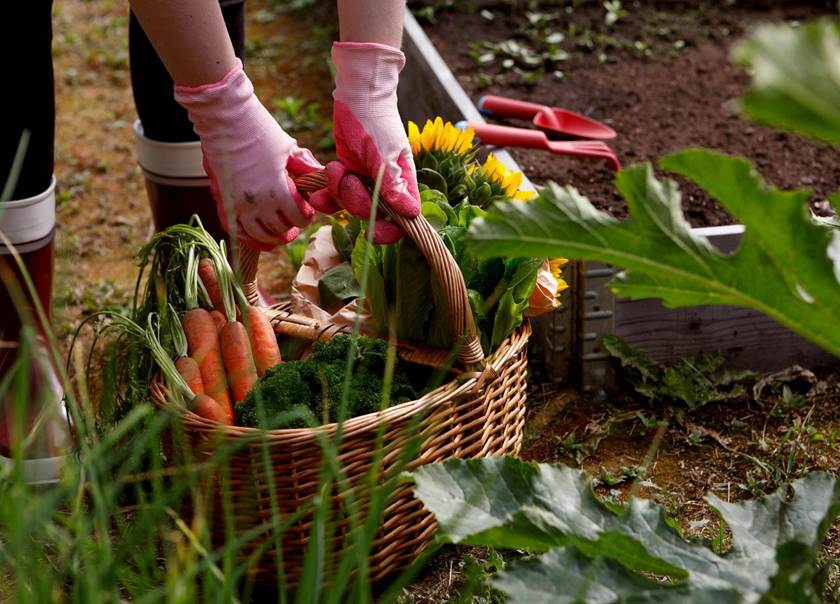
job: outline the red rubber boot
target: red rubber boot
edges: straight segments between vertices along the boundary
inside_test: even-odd
[[[31,278],[38,301],[49,321],[52,294],[55,223],[55,178],[44,193],[29,198],[0,203],[0,230],[7,240],[0,243],[0,377],[5,378],[6,388],[0,390],[0,475],[15,471],[13,457],[22,457],[20,469],[22,479],[31,484],[49,484],[57,481],[72,442],[72,436],[63,399],[64,394],[43,335],[43,328],[11,248],[19,254],[27,274]]]

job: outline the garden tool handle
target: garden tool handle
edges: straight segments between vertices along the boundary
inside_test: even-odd
[[[455,260],[435,230],[421,214],[411,219],[396,213],[380,198],[379,206],[392,221],[405,230],[407,234],[416,244],[427,260],[445,295],[453,331],[461,340],[458,352],[458,362],[467,367],[478,365],[483,361],[484,355],[476,330],[463,276]],[[259,252],[240,244],[240,271],[244,292],[250,304],[256,305],[258,297],[256,280],[259,262]],[[323,170],[295,178],[295,184],[298,190],[304,193],[310,193],[327,187],[326,175]]]
[[[550,111],[547,106],[493,95],[485,95],[479,99],[477,106],[482,115],[506,118],[531,119],[538,114],[545,111]]]
[[[530,129],[470,122],[465,126],[473,129],[480,143],[499,146],[517,147],[539,149],[548,149],[548,139],[543,131]]]

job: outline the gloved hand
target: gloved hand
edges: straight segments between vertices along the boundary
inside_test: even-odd
[[[414,217],[420,213],[420,200],[412,152],[397,107],[397,86],[400,72],[405,64],[405,57],[400,50],[383,44],[351,42],[335,42],[332,48],[332,56],[336,69],[336,84],[334,92],[334,135],[338,162],[332,162],[327,168],[328,188],[311,195],[309,202],[321,212],[331,213],[341,208],[360,218],[369,218],[371,201],[368,188],[360,177],[375,182],[382,169],[380,196],[396,212],[407,217]],[[396,225],[379,218],[374,231],[376,243],[392,243],[405,233]],[[382,210],[378,210],[378,216],[383,216]]]
[[[295,187],[292,177],[324,169],[309,150],[298,147],[297,142],[285,132],[255,96],[253,86],[243,70],[241,62],[237,58],[235,67],[219,82],[197,87],[175,86],[175,99],[185,108],[201,141],[205,167],[222,224],[230,234],[233,226],[237,237],[253,249],[266,250],[290,241],[298,235],[298,228],[308,225],[315,211]],[[232,226],[228,217],[235,219]]]

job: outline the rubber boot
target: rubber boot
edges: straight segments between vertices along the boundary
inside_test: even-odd
[[[143,172],[155,230],[160,231],[175,224],[187,223],[195,213],[199,216],[205,229],[217,240],[228,238],[218,218],[216,203],[211,194],[209,180],[203,166],[201,147],[199,141],[181,142],[161,142],[150,139],[144,135],[142,125],[138,119],[134,124],[134,130],[138,160]]]
[[[0,242],[0,362],[0,383],[7,378],[8,387],[0,390],[0,476],[13,470],[12,455],[22,446],[22,479],[31,484],[56,483],[73,441],[64,401],[64,394],[43,335],[43,328],[33,307],[33,300],[10,249],[5,242]],[[48,321],[51,303],[54,268],[55,203],[55,181],[54,177],[48,189],[40,194],[29,198],[0,203],[0,231],[19,254]]]
[[[174,224],[187,223],[194,213],[199,216],[205,229],[217,240],[225,239],[228,250],[232,250],[229,237],[219,221],[216,204],[210,191],[209,180],[203,166],[203,158],[199,141],[174,143],[156,141],[144,136],[142,123],[138,120],[133,124],[139,163],[144,173],[146,188],[154,223],[155,230],[160,231]],[[258,287],[260,306],[271,306],[275,302],[266,291]]]

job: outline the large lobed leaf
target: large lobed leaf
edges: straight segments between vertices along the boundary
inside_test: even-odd
[[[824,19],[798,28],[782,25],[766,25],[759,28],[746,40],[738,45],[733,52],[735,60],[748,66],[752,73],[752,85],[741,100],[744,113],[752,119],[771,125],[796,131],[815,138],[836,144],[840,142],[840,26],[836,19]]]
[[[808,601],[813,595],[817,551],[839,510],[840,489],[834,479],[824,474],[814,474],[793,483],[793,499],[786,501],[784,489],[755,501],[728,504],[711,494],[707,499],[733,531],[732,549],[722,557],[701,543],[685,541],[665,520],[662,510],[649,500],[633,499],[625,506],[606,505],[595,496],[586,473],[560,465],[531,464],[511,458],[492,458],[477,460],[455,460],[424,466],[412,473],[418,498],[436,516],[443,541],[547,552],[515,563],[495,577],[493,584],[515,602],[756,602],[771,595],[786,601]],[[644,576],[651,574],[670,579],[656,582]]]
[[[704,237],[694,234],[683,216],[678,188],[672,180],[657,181],[650,164],[633,165],[619,173],[616,183],[630,209],[630,218],[622,222],[600,211],[572,187],[547,186],[540,196],[529,203],[498,203],[488,215],[473,222],[467,236],[469,245],[480,258],[507,254],[588,259],[609,263],[625,269],[611,284],[617,294],[635,299],[656,297],[673,307],[707,304],[723,304],[753,308],[771,316],[839,357],[840,351],[840,231],[811,219],[807,206],[808,191],[780,191],[765,184],[747,160],[695,148],[661,159],[662,168],[686,176],[718,200],[747,229],[738,251],[724,256]]]

